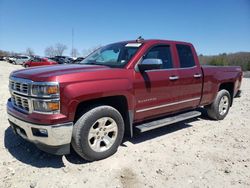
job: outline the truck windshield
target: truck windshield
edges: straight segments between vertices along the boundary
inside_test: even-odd
[[[123,42],[121,43],[117,43],[108,45],[100,48],[92,53],[88,56],[82,61],[81,60],[80,64],[102,65],[112,67],[114,67],[121,68],[125,66],[135,54],[138,50],[142,43],[127,43]]]

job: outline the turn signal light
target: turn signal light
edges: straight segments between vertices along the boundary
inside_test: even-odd
[[[57,102],[48,102],[47,105],[48,105],[48,109],[52,110],[50,111],[59,110],[59,103]]]

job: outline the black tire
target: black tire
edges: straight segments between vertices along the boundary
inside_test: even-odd
[[[218,92],[216,97],[212,104],[209,105],[205,107],[207,111],[208,117],[214,120],[221,120],[225,118],[228,113],[229,109],[231,105],[231,98],[230,93],[226,90],[223,89]],[[219,105],[221,101],[224,96],[228,98],[228,106],[226,110],[223,114],[220,114],[219,109]]]
[[[110,106],[97,106],[99,107],[94,107],[85,113],[78,119],[73,128],[72,145],[77,154],[79,155],[86,160],[91,161],[93,161],[103,159],[108,157],[114,154],[121,143],[123,138],[124,132],[124,122],[122,117],[120,113],[114,108]],[[117,125],[117,135],[113,144],[110,148],[106,150],[101,152],[97,152],[93,150],[90,146],[88,138],[89,132],[91,128],[95,123],[98,119],[102,118],[104,117],[109,117],[113,119]]]
[[[29,68],[29,66],[27,65],[23,66],[26,68]]]

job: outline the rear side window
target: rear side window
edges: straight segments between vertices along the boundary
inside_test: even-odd
[[[171,55],[170,47],[166,45],[162,45],[160,46],[156,46],[150,49],[149,51],[144,58],[145,59],[161,59],[163,63],[162,67],[160,68],[165,69],[173,68],[172,62]]]
[[[195,66],[195,63],[191,48],[190,46],[186,45],[177,44],[176,46],[177,48],[180,64],[181,69],[182,68],[191,67]]]

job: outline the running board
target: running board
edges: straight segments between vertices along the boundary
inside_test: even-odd
[[[184,113],[176,115],[175,115],[162,119],[156,120],[151,122],[145,123],[135,126],[137,130],[141,133],[141,132],[145,132],[150,130],[158,128],[175,123],[185,120],[200,116],[201,114],[201,112],[197,111],[191,111],[189,112]]]

